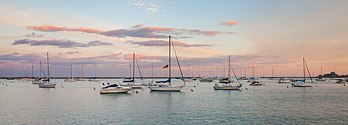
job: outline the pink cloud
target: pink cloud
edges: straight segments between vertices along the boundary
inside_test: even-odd
[[[138,24],[129,28],[120,29],[108,30],[104,31],[97,29],[80,27],[78,28],[73,28],[57,26],[46,25],[38,26],[27,26],[28,29],[32,29],[33,30],[49,32],[66,31],[72,31],[88,33],[93,33],[110,37],[121,37],[119,38],[127,37],[148,38],[167,38],[169,34],[174,36],[172,37],[181,38],[190,38],[194,36],[215,36],[220,34],[223,32],[211,30],[185,29],[180,29],[168,27],[150,26],[146,27],[142,24]]]
[[[57,26],[45,25],[41,25],[43,26],[27,26],[28,30],[29,29],[40,31],[52,32],[61,31],[76,31],[88,33],[98,33],[102,32],[101,30],[89,28],[85,28],[81,27],[77,28],[61,27]]]
[[[237,24],[238,23],[234,20],[229,20],[225,22],[221,22],[221,25],[225,25],[230,26]]]
[[[130,41],[129,43],[141,46],[168,46],[168,41],[164,40],[151,40],[147,41],[140,41],[136,42],[134,41]],[[211,46],[213,45],[203,44],[189,44],[184,42],[178,41],[173,41],[173,43],[175,46],[186,47],[200,47]]]

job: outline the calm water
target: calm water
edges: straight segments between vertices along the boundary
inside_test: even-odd
[[[212,87],[214,83],[206,83],[192,82],[181,92],[150,92],[148,88],[141,89],[137,95],[132,89],[128,94],[106,95],[100,95],[99,92],[102,83],[87,82],[64,83],[63,80],[56,80],[60,84],[54,89],[45,89],[39,88],[29,82],[16,81],[12,82],[1,80],[0,91],[0,124],[348,124],[348,85],[324,83],[312,88],[293,88],[286,84],[275,84],[275,81],[264,81],[265,86],[254,87],[248,86],[245,82],[242,91],[214,91]],[[192,86],[195,84],[200,84],[195,87]],[[194,90],[192,93],[190,89]]]

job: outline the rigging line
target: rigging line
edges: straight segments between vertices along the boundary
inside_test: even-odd
[[[183,75],[179,61],[178,57],[177,56],[176,50],[174,46],[174,44],[172,41],[171,45],[172,43],[173,48],[176,58],[180,72],[181,76],[185,86],[186,86],[186,83]]]
[[[304,61],[305,65],[309,76],[311,81],[312,83],[313,81],[311,75],[309,71],[308,65],[307,64],[305,60]]]
[[[232,71],[238,83],[239,85],[240,83],[238,79],[232,66],[231,67]]]
[[[145,84],[143,77],[141,72],[140,67],[138,63],[137,59],[135,59],[139,73],[143,84]]]

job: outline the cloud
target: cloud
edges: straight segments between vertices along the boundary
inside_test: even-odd
[[[225,25],[230,26],[237,24],[238,23],[234,20],[227,20],[229,21],[221,22],[221,25]]]
[[[55,26],[47,25],[43,25],[41,26],[27,26],[28,29],[30,29],[38,31],[52,32],[63,31],[76,31],[88,33],[99,33],[102,31],[97,29],[87,28],[82,27],[76,28],[63,27]]]
[[[73,28],[54,26],[47,25],[39,26],[27,26],[28,29],[32,29],[32,30],[49,32],[66,31],[75,31],[87,33],[93,33],[105,36],[112,37],[116,37],[123,38],[127,37],[148,38],[167,38],[169,34],[170,35],[173,35],[174,38],[190,38],[194,36],[215,36],[220,34],[223,32],[211,30],[186,29],[180,29],[167,27],[151,26],[147,26],[147,27],[142,24],[137,24],[137,25],[130,27],[132,28],[117,29],[104,31],[96,29],[86,28]]]
[[[34,32],[30,33],[32,34],[28,34],[24,35],[24,37],[31,38],[37,38],[44,37],[44,35],[38,34],[37,34]]]
[[[11,44],[14,45],[27,44],[33,46],[55,46],[61,48],[65,48],[82,47],[100,46],[112,46],[112,44],[105,42],[96,41],[92,41],[86,44],[84,43],[80,43],[73,41],[64,39],[60,40],[55,39],[49,40],[36,40],[24,39],[20,39],[22,40],[17,40],[13,43]]]
[[[165,38],[169,36],[165,35],[158,34],[155,32],[166,32],[174,30],[173,28],[159,27],[142,27],[142,25],[138,25],[134,26],[130,29],[119,29],[102,32],[99,34],[111,37],[131,37],[148,38]]]
[[[138,42],[130,41],[131,44],[133,44],[141,46],[168,46],[168,41],[162,40],[151,40],[147,41],[140,41]],[[175,46],[186,47],[200,47],[211,46],[213,45],[203,44],[189,44],[184,42],[178,41],[173,41],[173,43]]]
[[[61,52],[57,54],[61,56],[72,55],[80,53],[77,51],[69,51],[67,52]]]
[[[129,5],[137,7],[139,9],[143,10],[147,12],[147,14],[154,14],[160,11],[161,8],[160,3],[161,5],[160,1],[156,0],[135,0]]]

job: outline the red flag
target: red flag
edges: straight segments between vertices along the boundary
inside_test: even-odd
[[[163,67],[164,68],[168,68],[168,64]]]

